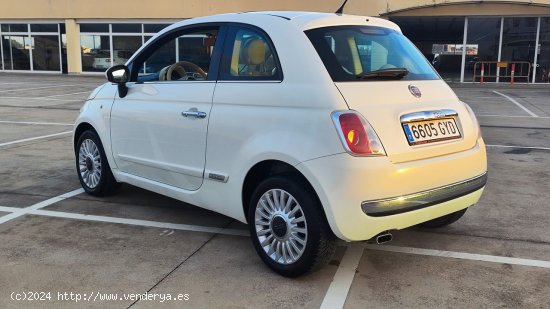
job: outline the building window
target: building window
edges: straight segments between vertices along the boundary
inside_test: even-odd
[[[49,35],[38,35],[32,36],[33,56],[33,66],[34,70],[45,71],[60,71],[60,59],[59,40],[59,36]]]
[[[460,79],[462,58],[464,26],[465,17],[392,17],[391,20],[400,26],[404,34],[415,44],[443,78],[448,81],[458,82]]]
[[[58,25],[56,24],[31,24],[31,32],[57,32],[58,30]]]
[[[61,65],[62,59],[60,41],[60,31],[59,24],[50,23],[48,24],[4,24],[0,25],[0,29],[1,39],[0,43],[1,63],[0,69],[7,71],[61,71]]]
[[[103,72],[111,66],[123,64],[140,48],[147,39],[168,25],[168,24],[117,23],[109,24],[91,23],[80,23],[81,43],[81,50],[82,72]]]
[[[511,62],[515,62],[515,80],[518,82],[530,82],[532,79],[532,74],[533,70],[531,66],[534,62],[534,57],[536,50],[535,45],[537,29],[538,18],[534,17],[515,17],[511,18],[504,18],[503,29],[501,61]],[[510,78],[505,78],[500,81],[509,82]]]
[[[80,32],[83,33],[109,33],[109,24],[97,24],[91,23],[89,24],[80,24]]]
[[[550,83],[550,17],[542,17],[540,20],[540,25],[538,45],[536,49],[537,57],[537,63],[538,65],[536,71],[535,82]]]
[[[10,59],[9,57],[10,53],[8,42],[8,38],[3,37],[2,35],[0,38],[0,43],[1,49],[0,47],[0,52],[2,55],[1,59],[2,59],[1,63],[2,65],[1,69],[4,70],[11,70],[11,66]]]
[[[117,33],[137,33],[141,34],[142,32],[142,24],[112,24],[112,32]]]
[[[12,35],[6,36],[9,48],[9,55],[10,59],[8,61],[10,62],[9,66],[11,70],[30,70],[30,48],[30,39],[28,36],[18,35]]]
[[[85,72],[90,72],[97,71],[99,72],[104,71],[111,66],[110,44],[110,40],[109,35],[81,35],[81,50],[82,70]]]
[[[439,72],[446,81],[458,81],[456,76],[459,69],[464,69],[464,82],[481,82],[482,62],[484,70],[484,82],[509,82],[513,63],[515,82],[525,82],[550,83],[550,17],[468,17],[467,19],[459,17],[403,17],[399,16],[390,18],[400,26],[404,34],[412,40]],[[461,26],[467,37],[465,47],[460,32]]]
[[[165,24],[144,24],[144,32],[147,33],[155,33],[159,32],[167,26],[169,25]]]
[[[125,64],[128,59],[141,47],[142,43],[142,36],[113,36],[113,65]]]
[[[3,24],[1,28],[2,30],[2,32],[28,32],[28,24]]]
[[[501,26],[501,17],[491,18],[484,17],[482,18],[468,18],[467,39],[467,45],[474,46],[476,47],[477,51],[466,55],[465,64],[465,71],[464,80],[469,82],[474,81],[474,68],[476,71],[476,82],[479,82],[479,77],[481,73],[481,65],[477,62],[484,61],[498,61],[499,45]],[[484,77],[484,82],[492,82],[496,81],[496,65],[492,66],[488,66],[484,73],[484,74],[490,77]]]

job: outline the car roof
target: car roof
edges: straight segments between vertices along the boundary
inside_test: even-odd
[[[381,18],[341,14],[316,12],[294,11],[261,11],[259,12],[245,12],[221,14],[200,17],[184,20],[176,23],[166,28],[163,32],[182,26],[200,23],[219,22],[239,22],[253,25],[275,23],[283,19],[295,26],[299,30],[303,31],[316,28],[341,25],[366,25],[389,28],[401,32],[400,28],[393,22]]]

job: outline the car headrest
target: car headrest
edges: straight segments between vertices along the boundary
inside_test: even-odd
[[[266,49],[263,40],[259,39],[253,39],[249,41],[248,41],[246,45],[247,63],[247,64],[252,65],[257,65],[265,63],[266,59]]]

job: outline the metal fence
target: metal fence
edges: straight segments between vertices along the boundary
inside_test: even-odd
[[[487,79],[494,79],[503,82],[509,81],[512,85],[516,81],[530,83],[531,69],[532,64],[528,62],[518,61],[514,62],[492,61],[479,61],[474,64],[473,77],[473,81],[483,83],[487,81]]]

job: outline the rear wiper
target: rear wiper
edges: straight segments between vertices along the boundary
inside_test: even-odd
[[[358,74],[355,76],[359,79],[368,79],[372,78],[391,79],[400,79],[407,75],[410,72],[405,68],[388,68],[386,69],[382,69],[373,71],[365,72]]]

